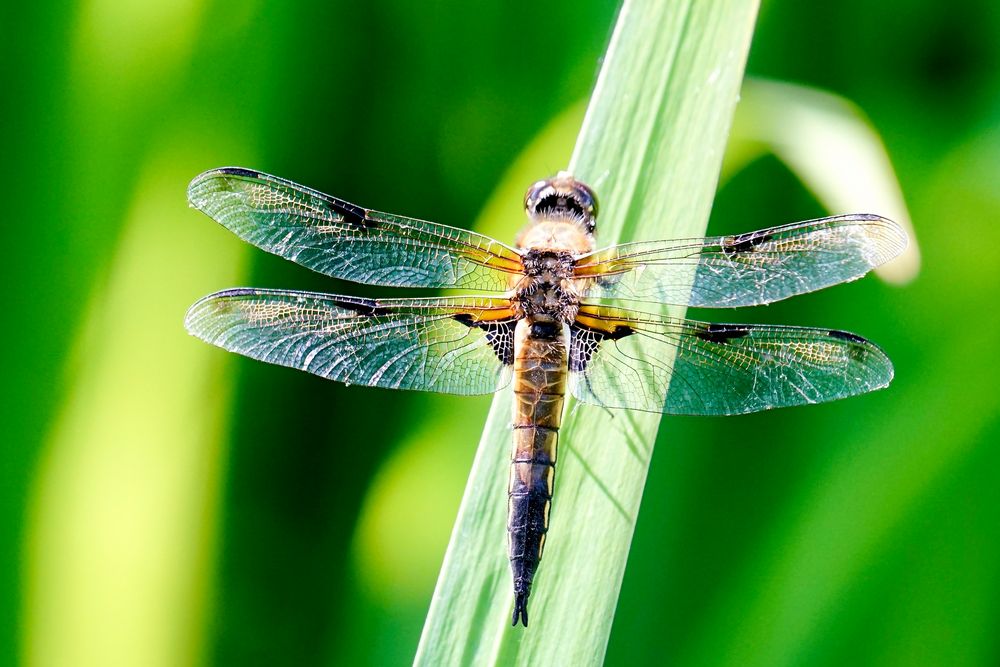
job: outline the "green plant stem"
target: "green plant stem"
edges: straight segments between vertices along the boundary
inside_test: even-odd
[[[529,604],[531,627],[510,628],[511,584],[505,544],[506,488],[509,465],[511,398],[503,391],[493,401],[414,661],[420,665],[493,664],[600,664],[604,657],[660,416],[569,405],[564,425],[549,538]],[[576,176],[596,188],[603,206],[598,227],[600,245],[640,239],[697,237],[704,234],[743,72],[758,4],[755,0],[689,0],[685,3],[637,0],[624,3],[569,167]]]

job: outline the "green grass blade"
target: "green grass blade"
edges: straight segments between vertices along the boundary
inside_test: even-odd
[[[488,664],[599,664],[603,661],[660,416],[570,407],[563,431],[550,536],[529,603],[531,628],[510,628],[511,584],[505,544],[506,488],[509,465],[511,399],[502,392],[491,408],[414,662],[421,665]],[[596,188],[603,205],[598,232],[601,245],[635,239],[701,236],[706,226],[756,15],[757,2],[750,0],[662,2],[649,0],[624,3],[570,166],[573,173]]]

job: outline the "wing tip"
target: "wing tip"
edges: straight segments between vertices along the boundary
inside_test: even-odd
[[[830,337],[842,341],[852,348],[851,356],[854,362],[865,367],[873,376],[870,382],[863,386],[859,386],[857,391],[846,394],[845,398],[888,388],[894,378],[894,367],[891,360],[885,351],[877,344],[872,341],[854,333],[841,330],[831,329],[826,333]]]
[[[887,228],[886,240],[889,246],[889,260],[894,259],[903,254],[905,250],[909,247],[910,241],[909,236],[904,227],[899,223],[893,220],[887,218],[883,218],[883,225]]]
[[[205,338],[201,329],[200,324],[206,314],[207,309],[211,308],[217,294],[210,294],[199,299],[188,308],[184,318],[184,327],[188,334],[197,338],[204,340]]]
[[[186,332],[191,336],[205,340],[199,325],[204,315],[204,306],[211,296],[207,296],[200,299],[190,306],[184,316],[184,327]]]
[[[880,383],[872,389],[879,390],[889,387],[895,376],[895,371],[894,366],[891,360],[885,352],[879,346],[872,344],[881,356],[881,372]]]
[[[909,245],[909,235],[901,224],[887,217],[870,213],[863,213],[853,216],[855,220],[866,223],[874,229],[869,233],[869,237],[878,250],[878,254],[872,260],[872,269],[885,264],[902,255]]]
[[[188,308],[184,318],[185,329],[190,335],[207,341],[206,333],[200,326],[204,317],[216,314],[222,310],[226,300],[236,297],[251,296],[260,296],[262,291],[254,288],[237,287],[218,291],[207,295],[199,299]]]
[[[206,185],[222,178],[233,177],[255,179],[266,177],[263,172],[243,167],[233,166],[229,166],[211,169],[203,172],[194,177],[189,184],[187,190],[188,205],[199,210],[204,210],[205,197],[208,193],[204,192]]]
[[[876,268],[894,259],[903,253],[909,245],[910,239],[905,227],[901,224],[885,216],[874,213],[861,212],[837,215],[806,222],[808,223],[828,221],[837,225],[854,225],[863,229],[866,240],[878,251],[868,259],[871,268]]]

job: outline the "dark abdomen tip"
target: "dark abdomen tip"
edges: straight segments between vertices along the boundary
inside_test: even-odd
[[[512,626],[517,627],[519,620],[525,628],[528,626],[527,605],[528,593],[517,593],[516,592],[512,618]]]

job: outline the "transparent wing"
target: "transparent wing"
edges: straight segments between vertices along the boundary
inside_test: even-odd
[[[244,239],[265,250],[327,275],[365,284],[408,287],[452,287],[491,291],[507,291],[510,274],[519,274],[523,269],[520,256],[515,250],[486,236],[442,225],[365,209],[283,179],[247,169],[231,167],[205,172],[194,179],[188,189],[189,203]]]
[[[796,223],[735,236],[631,243],[604,249],[580,258],[576,265],[576,276],[593,280],[585,292],[586,296],[704,307],[738,307],[765,304],[858,278],[901,253],[907,244],[906,234],[896,223],[876,215],[854,214]]]
[[[345,383],[388,388],[409,389],[467,395],[491,393],[509,383],[513,351],[513,325],[508,300],[475,297],[377,300],[313,293],[274,290],[232,289],[210,295],[193,304],[184,321],[189,332],[209,343],[258,360],[295,368]]]
[[[572,329],[570,362],[573,394],[583,402],[609,407],[688,415],[728,415],[755,412],[773,408],[830,401],[887,387],[894,374],[890,360],[876,345],[851,333],[826,329],[761,325],[710,324],[600,306],[584,305]]]

